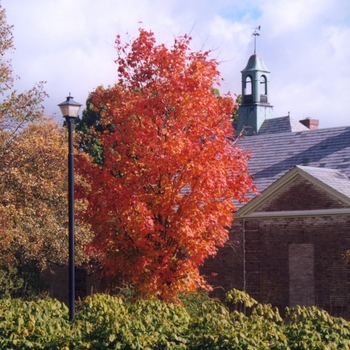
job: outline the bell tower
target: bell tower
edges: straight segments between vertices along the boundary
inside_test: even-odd
[[[273,118],[273,106],[269,104],[269,79],[270,73],[265,66],[263,59],[258,54],[254,53],[249,59],[246,67],[241,71],[242,75],[242,102],[239,108],[238,114],[237,131],[239,132],[243,130],[245,135],[252,135],[257,134],[261,126],[265,119]]]

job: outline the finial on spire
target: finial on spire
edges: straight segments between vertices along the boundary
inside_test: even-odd
[[[261,28],[260,24],[259,26],[254,28],[253,27],[254,31],[252,34],[254,37],[254,54],[256,54],[256,37],[261,35],[256,31],[259,30],[259,32]]]

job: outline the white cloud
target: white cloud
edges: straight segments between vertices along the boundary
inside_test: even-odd
[[[174,36],[191,32],[193,49],[213,49],[213,56],[221,62],[220,67],[224,80],[221,90],[240,94],[241,83],[240,71],[244,68],[253,50],[252,28],[261,24],[261,36],[257,38],[257,49],[271,73],[270,100],[274,107],[274,116],[286,115],[289,110],[295,118],[312,117],[319,118],[322,127],[348,124],[350,73],[347,68],[350,57],[350,47],[347,42],[350,35],[350,2],[342,0],[226,0],[209,1],[183,0],[131,0],[127,1],[105,0],[15,0],[2,0],[1,4],[7,11],[9,23],[16,25],[14,32],[16,50],[13,61],[15,73],[22,77],[17,83],[18,89],[29,89],[36,81],[47,80],[47,90],[51,98],[46,101],[47,113],[58,112],[57,104],[63,101],[68,92],[72,92],[76,100],[84,103],[89,92],[101,84],[106,85],[116,82],[116,72],[114,42],[116,34],[128,33],[131,38],[135,37],[139,26],[153,31],[158,41],[171,45]]]

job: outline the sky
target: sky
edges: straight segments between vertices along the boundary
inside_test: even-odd
[[[140,27],[153,31],[158,42],[170,46],[176,36],[190,34],[193,39],[190,47],[194,50],[212,50],[212,57],[220,62],[219,70],[223,79],[220,89],[221,93],[230,91],[232,95],[241,93],[241,70],[245,68],[249,58],[254,52],[254,28],[260,26],[256,52],[261,55],[270,74],[269,97],[276,118],[290,114],[293,119],[315,118],[320,120],[320,128],[350,125],[350,0],[0,0],[1,5],[6,9],[8,23],[14,25],[13,29],[15,50],[11,56],[14,73],[21,78],[14,83],[18,91],[28,90],[39,81],[46,81],[45,89],[50,96],[44,102],[46,114],[61,117],[57,104],[64,102],[68,93],[84,106],[89,93],[99,86],[113,85],[117,79],[116,52],[114,46],[115,37],[119,34],[126,40],[136,38]]]

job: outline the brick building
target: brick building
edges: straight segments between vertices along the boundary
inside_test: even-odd
[[[289,115],[281,118],[273,118],[268,92],[269,74],[261,57],[255,54],[250,57],[246,68],[242,72],[242,103],[239,110],[239,117],[236,127],[238,132],[243,131],[247,136],[239,141],[240,147],[253,153],[248,168],[260,193],[257,197],[252,195],[248,204],[238,206],[229,240],[214,259],[209,260],[203,270],[204,274],[218,273],[217,277],[208,277],[209,282],[224,289],[217,289],[217,293],[234,288],[245,290],[260,302],[266,302],[281,307],[299,305],[315,305],[325,309],[332,314],[350,318],[350,274],[349,267],[343,257],[350,244],[350,127],[340,127],[324,129],[318,129],[318,121],[313,119],[293,120]]]

